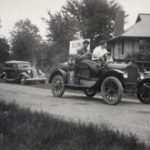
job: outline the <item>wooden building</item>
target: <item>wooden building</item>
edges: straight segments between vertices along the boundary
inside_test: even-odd
[[[139,52],[144,53],[148,51],[150,52],[150,14],[139,14],[138,16],[135,24],[127,30],[121,34],[110,40],[108,42],[110,46],[111,54],[115,59],[123,59],[127,57],[129,55],[134,55]]]

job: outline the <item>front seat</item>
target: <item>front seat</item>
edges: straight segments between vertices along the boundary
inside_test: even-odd
[[[81,66],[83,63],[83,65],[87,65],[90,69],[96,73],[99,73],[100,69],[98,65],[95,61],[87,59],[86,59],[84,60],[83,60],[79,62],[79,66]]]

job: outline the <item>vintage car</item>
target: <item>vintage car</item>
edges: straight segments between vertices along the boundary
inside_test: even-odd
[[[3,71],[0,75],[0,79],[2,79],[4,81],[11,82],[15,82],[23,84],[34,83],[45,83],[47,80],[44,73],[40,70],[36,70],[35,67],[32,67],[30,62],[24,61],[8,61],[4,64]]]
[[[102,65],[104,66],[98,66],[98,64],[91,60],[85,60],[77,63],[74,61],[70,60],[66,63],[60,64],[59,67],[54,70],[51,74],[49,80],[50,85],[51,83],[51,90],[53,94],[53,96],[58,97],[62,97],[64,93],[66,88],[68,88],[76,90],[83,90],[86,96],[88,97],[92,97],[96,95],[96,93],[101,92],[103,99],[107,104],[114,105],[121,101],[124,92],[132,92],[136,93],[139,100],[143,103],[149,104],[150,102],[150,72],[147,72],[140,68],[139,67],[136,63],[132,62],[125,63],[124,61],[123,63],[113,62],[114,61],[104,64]]]

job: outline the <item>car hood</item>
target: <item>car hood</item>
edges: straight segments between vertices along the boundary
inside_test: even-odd
[[[109,69],[112,69],[125,70],[129,65],[130,64],[122,63],[110,62],[112,63],[109,63],[105,66]]]

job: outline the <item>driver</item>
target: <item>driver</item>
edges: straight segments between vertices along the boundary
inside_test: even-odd
[[[100,45],[96,47],[93,51],[92,58],[92,60],[97,61],[95,62],[103,64],[106,63],[108,61],[109,53],[106,48],[107,46],[107,45],[106,41],[102,40],[100,41]]]

